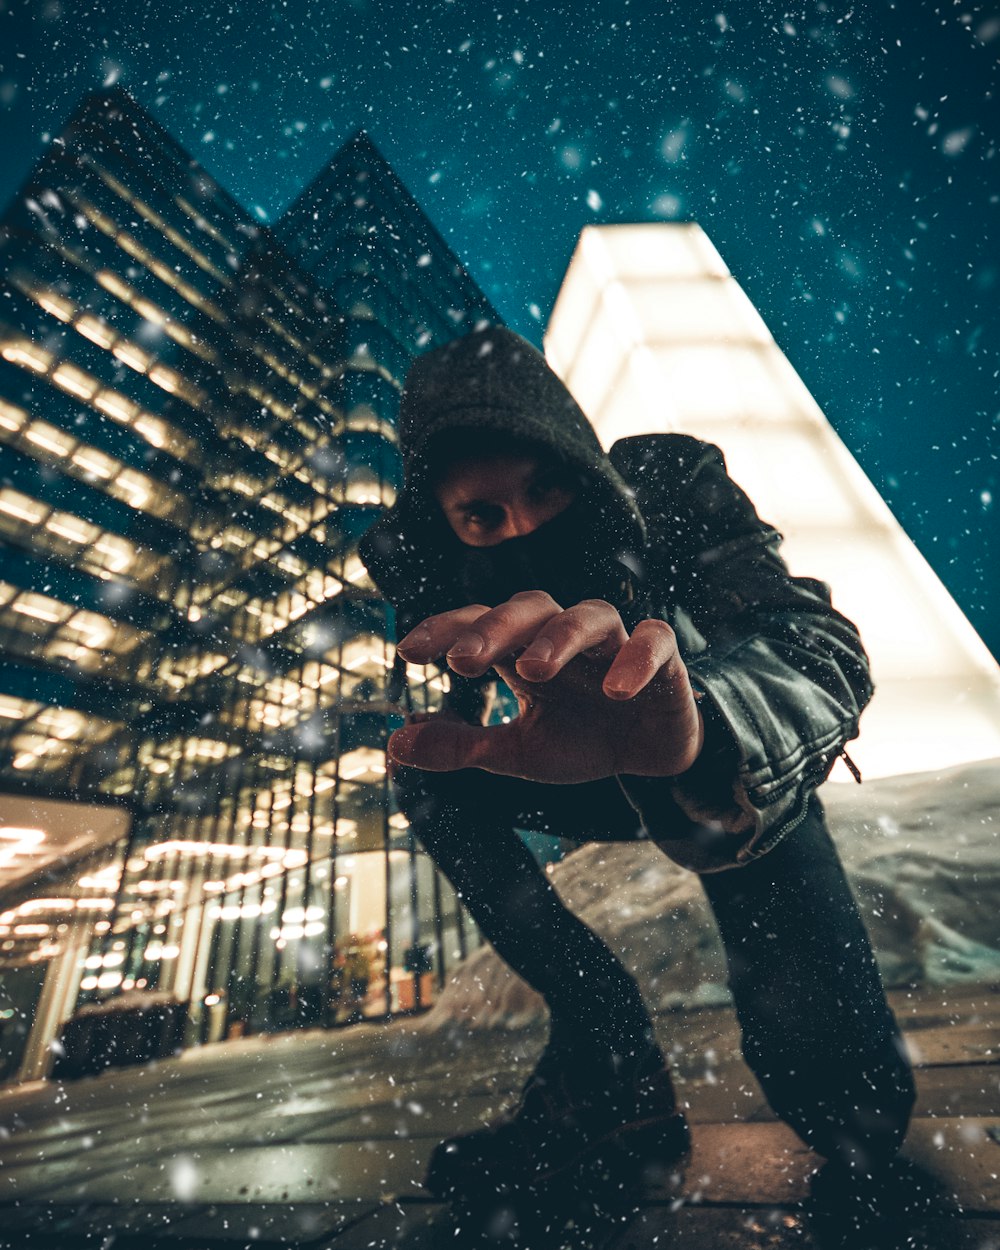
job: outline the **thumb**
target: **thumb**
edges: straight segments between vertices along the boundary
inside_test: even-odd
[[[445,772],[474,767],[509,775],[517,775],[513,736],[510,732],[511,725],[480,727],[460,721],[434,717],[425,723],[405,725],[390,736],[387,746],[389,757],[397,763],[433,772]]]

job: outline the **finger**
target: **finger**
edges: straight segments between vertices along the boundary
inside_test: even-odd
[[[614,653],[628,641],[628,634],[617,610],[610,604],[601,600],[586,600],[549,619],[514,665],[518,673],[528,680],[543,681],[551,679],[571,660],[582,653]]]
[[[483,728],[462,722],[435,719],[424,723],[404,726],[390,736],[387,746],[390,759],[399,765],[406,765],[427,771],[444,772],[475,767],[491,772],[514,776],[521,775],[520,735],[514,723]]]
[[[425,664],[440,658],[457,635],[490,610],[487,606],[475,604],[428,617],[397,643],[397,651],[410,663]]]
[[[454,671],[467,676],[478,676],[490,669],[497,660],[508,656],[514,651],[532,642],[543,624],[563,611],[550,595],[542,591],[527,591],[520,593],[477,618],[473,628],[456,628],[455,635],[446,652],[448,664]]]
[[[688,685],[687,673],[679,654],[674,631],[665,621],[648,619],[639,623],[626,643],[621,647],[604,679],[603,692],[610,698],[622,700],[633,698],[658,675],[668,688],[669,693]]]

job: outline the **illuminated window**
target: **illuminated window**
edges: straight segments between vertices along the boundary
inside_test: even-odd
[[[0,493],[0,512],[28,525],[37,526],[44,520],[49,511],[48,506],[9,488],[1,488]]]
[[[35,421],[24,431],[24,438],[50,454],[59,457],[65,457],[78,445],[78,441],[45,422],[41,421]]]
[[[53,359],[52,354],[27,340],[19,341],[8,341],[0,345],[0,355],[9,362],[31,370],[37,373],[46,373],[50,367]]]
[[[86,473],[99,478],[109,478],[113,476],[119,466],[119,462],[94,448],[88,447],[82,447],[73,455],[73,462]]]
[[[345,428],[350,431],[375,433],[395,445],[398,441],[398,435],[395,427],[391,422],[380,416],[371,408],[365,404],[350,411],[345,418]]]
[[[15,433],[19,431],[28,418],[28,414],[22,409],[18,408],[4,400],[0,399],[0,430]]]
[[[58,536],[78,545],[93,543],[96,539],[100,532],[98,527],[71,514],[63,512],[55,511],[50,516],[46,522],[46,528]]]
[[[204,312],[218,322],[225,323],[226,317],[219,307],[182,278],[166,263],[148,251],[142,243],[125,230],[119,229],[111,219],[78,193],[66,190],[66,196],[87,219],[131,257],[136,260],[193,306]]]
[[[139,411],[138,406],[126,397],[116,392],[104,389],[95,397],[94,406],[120,423],[128,424]]]
[[[386,772],[385,751],[376,748],[359,747],[341,756],[339,774],[343,781],[366,782],[371,783],[381,781]]]
[[[94,448],[81,444],[79,440],[45,422],[35,420],[22,429],[22,446],[31,453],[46,458],[68,459],[67,471],[88,481],[98,479],[109,494],[135,507],[161,517],[182,521],[190,514],[190,503],[186,497],[145,474],[124,467],[121,462]]]
[[[26,340],[16,341],[9,339],[0,346],[0,356],[37,374],[51,371],[51,380],[63,390],[88,403],[120,423],[129,425],[155,447],[165,449],[179,458],[192,459],[197,454],[194,442],[164,421],[142,410],[132,401],[110,388],[103,387],[99,380],[67,362],[55,363],[52,354]],[[140,371],[145,369],[151,358],[121,339],[114,348],[114,354]]]
[[[341,657],[341,663],[345,669],[360,675],[376,675],[392,667],[395,650],[392,645],[373,635],[361,635],[344,644]]]
[[[396,492],[395,487],[390,483],[383,481],[366,466],[355,466],[350,472],[344,491],[344,498],[346,502],[359,505],[382,505],[388,507],[395,502]]]
[[[123,340],[117,343],[113,350],[113,355],[134,370],[145,373],[153,359],[149,354],[127,341]]]
[[[76,323],[76,329],[82,334],[97,345],[105,349],[110,349],[115,340],[116,334],[107,324],[95,317],[88,315],[84,315]]]
[[[38,302],[45,310],[63,322],[71,321],[74,311],[74,306],[71,301],[53,292],[47,292],[39,298]]]
[[[345,580],[360,589],[374,589],[374,585],[369,578],[366,567],[358,554],[355,552],[350,554],[345,558],[343,568],[343,576]]]
[[[174,201],[194,222],[197,227],[210,235],[218,244],[232,254],[237,251],[236,245],[232,243],[210,222],[195,208],[181,196],[176,196]]]

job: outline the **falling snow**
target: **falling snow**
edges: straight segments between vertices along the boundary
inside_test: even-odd
[[[124,87],[266,227],[353,132],[365,127],[509,325],[539,343],[579,230],[599,221],[697,221],[702,225],[832,423],[989,645],[1000,654],[1000,538],[995,505],[1000,467],[1000,259],[996,111],[1000,22],[987,5],[837,5],[812,1],[764,22],[748,5],[729,9],[600,0],[573,13],[512,0],[474,6],[415,0],[386,21],[384,7],[364,2],[324,5],[288,0],[249,15],[223,0],[182,1],[169,20],[149,21],[147,7],[112,0],[98,5],[5,5],[0,10],[0,115],[7,138],[0,197],[7,204],[87,91]],[[946,793],[866,784],[860,798],[830,795],[848,865],[888,978],[945,986],[1000,977],[995,782],[972,773]],[[553,882],[623,949],[661,1006],[722,1002],[725,977],[696,879],[672,869],[650,846],[585,847],[553,873]],[[509,1027],[540,1020],[539,1001],[485,953],[473,957],[425,1025],[424,1039],[464,1023]],[[183,1204],[198,1200],[203,1176],[195,1155],[181,1152],[164,1162],[165,1193]],[[71,207],[41,195],[26,204],[41,233]],[[277,1074],[258,1104],[278,1120],[290,1093]],[[299,743],[306,754],[322,745],[324,726],[303,723]],[[267,1038],[254,1046],[278,1074],[282,1040]],[[627,891],[604,886],[611,864],[634,872]],[[674,944],[650,944],[649,932],[669,915]],[[396,1110],[419,1125],[425,1107],[407,1096]],[[176,797],[194,813],[208,798],[194,786]],[[241,659],[268,674],[267,653],[249,649]],[[715,1081],[715,1057],[704,1054],[704,1082]],[[319,633],[305,645],[318,653],[332,640]],[[73,213],[78,230],[96,232],[87,217]],[[148,323],[141,332],[150,343],[162,329]],[[950,1149],[944,1126],[933,1145]],[[371,365],[361,343],[354,363]],[[30,31],[16,26],[31,9]]]
[[[508,0],[476,7],[417,2],[391,23],[368,3],[322,7],[289,0],[265,24],[236,21],[222,0],[181,7],[174,20],[148,26],[121,0],[83,10],[56,4],[36,5],[31,32],[18,29],[22,5],[0,11],[14,53],[0,69],[0,104],[16,142],[0,175],[0,197],[11,195],[86,89],[125,86],[264,223],[272,223],[337,146],[359,126],[367,128],[509,324],[538,342],[576,236],[591,221],[697,221],[705,228],[826,414],[878,487],[891,475],[896,513],[991,647],[1000,651],[1000,539],[980,497],[997,489],[997,266],[1000,186],[995,117],[1000,23],[987,7],[807,5],[767,23],[736,10],[639,5],[627,13],[610,0],[571,20]]]

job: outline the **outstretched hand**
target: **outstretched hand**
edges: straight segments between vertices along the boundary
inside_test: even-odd
[[[629,635],[615,607],[601,600],[588,600],[565,610],[543,591],[525,591],[495,608],[473,605],[428,618],[398,643],[398,652],[410,663],[425,664],[445,658],[452,671],[473,678],[494,669],[518,698],[519,716],[506,724],[480,727],[440,715],[400,728],[388,739],[389,756],[397,763],[435,772],[471,768],[548,783],[575,783],[623,773],[652,776],[677,776],[692,766],[703,746],[703,725],[672,628],[661,620],[642,620]]]

